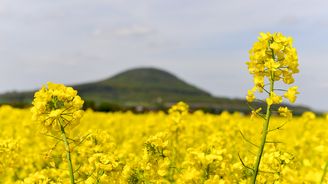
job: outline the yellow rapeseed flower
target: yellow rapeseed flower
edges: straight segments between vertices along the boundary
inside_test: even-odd
[[[280,63],[275,61],[271,58],[272,59],[270,59],[266,62],[264,66],[269,70],[272,71],[277,71],[280,66]]]
[[[253,102],[255,99],[254,90],[248,90],[248,95],[247,93],[246,100],[249,102]]]
[[[170,115],[171,114],[174,113],[179,113],[183,114],[188,113],[189,109],[189,105],[181,101],[171,107],[169,110]]]
[[[289,118],[292,118],[292,114],[291,110],[290,110],[286,107],[279,107],[278,112],[281,116]]]
[[[307,120],[314,120],[316,118],[316,114],[315,113],[310,111],[305,111],[307,112],[302,113],[302,119]]]
[[[292,86],[294,87],[289,88],[285,94],[284,93],[284,97],[288,99],[291,103],[294,103],[295,102],[297,97],[296,95],[300,93],[297,91],[298,87],[296,86]]]
[[[260,37],[259,37],[257,42],[255,42],[252,48],[249,52],[249,61],[245,63],[248,65],[248,70],[251,75],[253,75],[254,81],[254,85],[260,93],[263,92],[264,83],[267,77],[269,81],[272,80],[277,81],[281,80],[286,84],[292,84],[294,81],[293,74],[297,73],[299,72],[298,67],[298,58],[296,50],[292,44],[292,38],[283,36],[281,33],[260,33]]]
[[[272,92],[270,96],[270,97],[267,98],[266,101],[268,105],[276,104],[280,104],[282,101],[282,97],[273,92]]]
[[[41,123],[45,131],[51,130],[54,131],[60,131],[60,124],[61,122],[63,127],[69,126],[71,127],[77,124],[82,116],[83,111],[81,109],[84,103],[82,99],[77,95],[77,91],[70,87],[67,87],[62,84],[55,84],[48,81],[47,86],[42,87],[39,91],[35,93],[33,102],[33,106],[31,110],[33,114],[33,119]]]

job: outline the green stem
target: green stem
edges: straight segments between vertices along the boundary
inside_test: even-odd
[[[73,166],[72,164],[70,150],[69,145],[66,135],[65,130],[61,122],[63,121],[60,118],[60,124],[61,134],[65,147],[67,160],[69,173],[70,177],[70,183],[73,184],[74,184],[74,179]]]
[[[176,170],[176,165],[178,156],[178,152],[177,147],[179,143],[179,126],[181,123],[181,116],[180,119],[176,121],[175,120],[175,125],[177,128],[174,132],[174,137],[171,143],[171,147],[173,148],[172,152],[172,156],[171,161],[169,168],[169,172],[168,179],[170,183],[174,184],[175,182],[174,177]]]
[[[321,179],[320,184],[323,184],[324,182],[325,177],[328,170],[328,160],[325,165],[324,171]]]
[[[257,155],[256,161],[253,168],[254,169],[252,178],[251,183],[254,184],[256,183],[256,179],[259,171],[259,168],[261,160],[263,154],[264,148],[266,142],[266,138],[268,133],[269,124],[271,115],[271,105],[268,104],[267,106],[265,120],[263,124],[262,134],[261,141]],[[274,82],[273,75],[271,72],[270,87],[270,95],[269,93],[270,97],[274,89]]]

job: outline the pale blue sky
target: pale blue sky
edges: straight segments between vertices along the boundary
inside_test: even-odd
[[[232,0],[228,1],[218,0],[106,0],[0,0],[0,51],[1,57],[0,92],[30,89],[36,88],[48,81],[70,84],[96,80],[106,78],[121,71],[135,67],[152,66],[165,69],[217,96],[244,97],[247,91],[252,85],[252,79],[248,73],[245,63],[248,59],[248,51],[258,36],[259,32],[273,32],[278,31],[294,38],[294,45],[298,51],[301,72],[296,76],[297,84],[301,93],[298,100],[298,104],[303,104],[319,110],[328,110],[328,99],[326,95],[328,91],[328,48],[327,44],[328,22],[328,1],[284,0],[267,1],[259,0]]]

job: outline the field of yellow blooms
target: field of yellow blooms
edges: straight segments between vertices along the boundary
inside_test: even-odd
[[[247,92],[246,100],[250,103],[259,100],[266,103],[266,111],[264,115],[262,108],[252,109],[251,116],[235,113],[224,112],[220,115],[206,114],[200,111],[190,113],[187,104],[180,102],[170,108],[168,114],[161,112],[142,114],[134,114],[130,112],[103,113],[81,110],[84,102],[73,88],[49,82],[35,93],[32,109],[19,110],[4,105],[0,109],[0,183],[28,183],[32,184],[63,183],[80,183],[95,184],[100,183],[127,184],[188,184],[259,183],[294,184],[328,183],[326,176],[328,171],[328,116],[318,118],[313,112],[306,112],[300,117],[293,117],[292,111],[287,107],[279,106],[277,112],[272,109],[272,105],[281,105],[284,99],[294,104],[299,93],[297,85],[286,88],[276,88],[279,83],[290,85],[294,83],[293,75],[299,72],[297,51],[293,46],[291,37],[286,37],[279,33],[260,33],[260,37],[249,52],[251,61],[247,62],[249,72],[254,78],[254,87]],[[263,100],[257,98],[255,93],[267,93],[267,98]]]
[[[169,114],[162,113],[134,114],[129,112],[123,113],[101,113],[87,110],[79,124],[68,134],[76,183],[192,183],[248,183],[252,174],[247,167],[251,167],[254,161],[257,147],[249,142],[258,143],[261,132],[262,119],[253,118],[237,113],[230,114],[226,112],[219,115],[206,114],[200,111],[189,113],[187,104],[180,103],[169,110]],[[64,146],[61,139],[52,134],[40,131],[40,126],[31,119],[32,115],[29,109],[16,109],[3,105],[0,109],[0,183],[69,183],[69,177]],[[319,183],[321,179],[328,156],[328,120],[308,112],[287,122],[284,118],[273,117],[270,127],[278,129],[269,133],[257,181],[261,183]]]

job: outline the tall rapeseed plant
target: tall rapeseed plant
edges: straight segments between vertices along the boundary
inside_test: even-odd
[[[72,164],[70,148],[68,140],[67,133],[70,129],[77,125],[83,114],[82,108],[84,101],[77,95],[77,91],[70,87],[67,87],[61,84],[55,84],[48,81],[48,85],[43,87],[37,92],[35,94],[33,102],[33,106],[32,111],[33,115],[33,119],[41,124],[42,130],[44,132],[53,134],[56,138],[56,134],[60,134],[65,147],[69,173],[70,179],[70,183],[74,184],[74,177],[73,164]]]
[[[256,179],[259,172],[259,168],[264,149],[266,142],[266,138],[269,131],[269,124],[272,113],[272,105],[282,103],[284,98],[288,99],[292,103],[294,103],[296,99],[296,95],[299,94],[297,86],[293,86],[287,89],[277,89],[275,86],[276,83],[281,82],[287,85],[294,83],[293,75],[299,72],[298,65],[298,58],[296,50],[292,44],[293,41],[291,37],[286,37],[279,33],[260,33],[258,41],[254,43],[253,48],[249,51],[250,59],[247,63],[249,72],[254,77],[254,87],[249,91],[245,99],[249,102],[253,102],[256,98],[255,93],[267,93],[266,104],[266,111],[265,115],[260,114],[261,109],[253,110],[251,115],[258,115],[264,118],[261,140],[253,167],[251,168],[253,172],[251,183],[256,183]],[[292,116],[292,112],[286,107],[281,107],[277,110],[281,115],[289,118]]]

